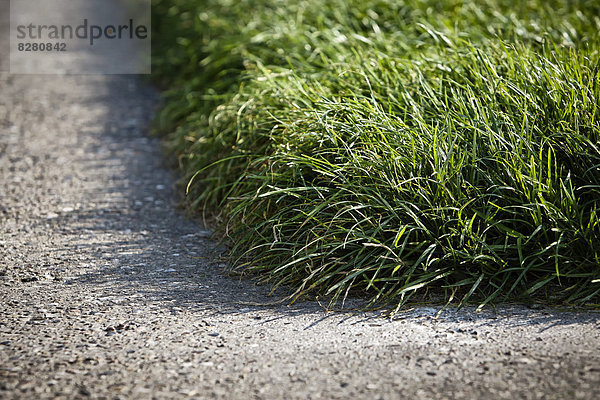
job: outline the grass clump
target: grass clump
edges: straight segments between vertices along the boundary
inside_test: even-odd
[[[592,304],[600,298],[600,34],[600,5],[594,0],[569,2],[533,0],[516,3],[512,1],[419,0],[399,2],[388,0],[337,0],[325,3],[314,0],[271,1],[261,0],[155,0],[154,5],[154,68],[156,80],[167,88],[166,103],[157,122],[184,173],[191,206],[219,211],[225,235],[231,239],[233,266],[258,273],[273,284],[291,286],[294,298],[306,293],[326,293],[335,302],[353,290],[366,294],[372,303],[394,301],[399,305],[432,288],[445,294],[447,300],[490,302],[542,298],[555,303]]]

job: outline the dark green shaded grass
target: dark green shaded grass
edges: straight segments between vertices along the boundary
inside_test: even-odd
[[[154,68],[157,81],[169,88],[158,123],[184,172],[191,206],[219,212],[236,268],[257,272],[275,286],[292,287],[292,299],[305,294],[325,293],[335,302],[352,291],[366,294],[372,303],[394,302],[400,305],[432,288],[449,299],[485,303],[541,297],[552,303],[597,304],[600,292],[600,129],[598,109],[600,94],[600,7],[595,1],[563,2],[526,1],[515,7],[513,1],[336,1],[325,4],[314,1],[195,1],[155,0]]]

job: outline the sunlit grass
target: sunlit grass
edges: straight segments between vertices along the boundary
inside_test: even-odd
[[[156,80],[166,88],[166,103],[156,123],[180,161],[191,206],[220,213],[223,234],[230,239],[234,267],[256,272],[274,285],[292,288],[292,298],[305,294],[326,293],[336,302],[352,290],[366,294],[373,303],[392,301],[399,305],[431,288],[458,302],[469,300],[483,303],[540,297],[555,303],[580,304],[598,302],[600,291],[600,128],[598,107],[600,95],[600,5],[595,1],[564,2],[555,1],[500,1],[331,1],[204,1],[154,0],[154,68]]]

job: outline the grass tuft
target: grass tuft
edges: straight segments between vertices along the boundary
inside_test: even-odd
[[[353,292],[366,294],[372,304],[392,302],[400,306],[432,289],[457,302],[543,301],[576,305],[597,304],[600,297],[600,4],[594,0],[566,2],[534,0],[519,2],[508,1],[420,0],[399,2],[387,0],[336,0],[324,3],[313,0],[205,0],[154,0],[154,77],[165,89],[166,102],[156,122],[181,165],[191,207],[219,211],[235,268],[255,272],[273,285],[292,288],[292,299],[308,294],[327,294],[333,303]]]

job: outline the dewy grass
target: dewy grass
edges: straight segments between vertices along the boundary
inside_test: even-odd
[[[433,289],[447,298],[481,303],[542,298],[554,303],[597,304],[600,297],[600,110],[600,5],[595,1],[520,1],[491,0],[480,2],[452,0],[420,1],[362,0],[225,1],[158,0],[154,2],[154,68],[156,81],[169,88],[157,124],[174,153],[179,157],[192,207],[219,211],[235,268],[254,271],[273,284],[293,288],[292,299],[305,294],[327,293],[334,302],[352,292],[365,293],[372,303],[393,302],[399,305]]]

